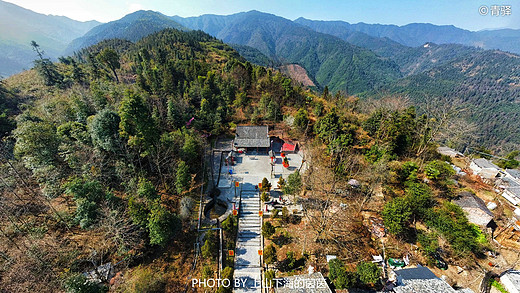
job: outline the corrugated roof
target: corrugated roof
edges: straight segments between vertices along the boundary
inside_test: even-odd
[[[237,126],[235,138],[234,143],[235,147],[269,147],[270,145],[268,134],[268,126]]]

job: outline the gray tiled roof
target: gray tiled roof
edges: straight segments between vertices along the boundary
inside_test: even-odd
[[[506,172],[508,173],[514,178],[520,179],[520,170],[516,169],[507,169]]]
[[[491,162],[486,159],[482,158],[479,158],[474,160],[474,163],[481,168],[488,168],[500,170],[500,168]]]
[[[397,286],[393,288],[394,292],[399,293],[456,293],[460,292],[469,293],[473,293],[473,291],[469,289],[465,289],[462,291],[457,291],[451,287],[448,283],[439,278],[426,267],[416,267],[418,268],[413,268],[397,270],[394,271],[400,282]]]
[[[237,126],[235,138],[234,143],[235,147],[269,147],[270,143],[268,135],[268,126]]]
[[[464,209],[465,208],[477,208],[481,210],[485,213],[492,217],[493,217],[493,213],[488,209],[484,201],[480,198],[473,194],[469,192],[463,192],[459,194],[459,198],[453,201],[455,204]]]

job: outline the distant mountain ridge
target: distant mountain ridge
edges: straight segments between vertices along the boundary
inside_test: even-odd
[[[100,23],[96,21],[82,22],[74,20],[61,16],[46,15],[34,12],[11,3],[5,2],[0,0],[0,64],[0,76],[7,76],[32,67],[32,62],[36,57],[30,45],[30,41],[34,40],[44,49],[47,55],[52,58],[56,58],[61,55],[63,51],[72,40],[83,35],[91,29]]]
[[[353,94],[368,90],[375,86],[383,84],[401,77],[398,66],[390,60],[381,58],[369,50],[353,45],[333,36],[316,32],[309,28],[278,16],[257,11],[250,11],[227,16],[205,15],[191,18],[171,17],[181,24],[191,29],[204,31],[228,43],[243,45],[255,48],[265,55],[282,64],[297,64],[305,68],[313,80],[317,82],[319,87],[327,86],[333,91],[342,90]]]
[[[402,26],[392,25],[371,24],[361,23],[353,24],[343,21],[327,21],[311,20],[303,18],[297,18],[295,22],[309,27],[321,32],[338,36],[342,34],[357,32],[361,32],[374,37],[387,38],[406,46],[416,47],[428,42],[440,44],[459,44],[487,49],[501,49],[499,50],[520,54],[520,30],[508,29],[502,29],[482,31],[471,31],[459,28],[452,25],[435,25],[427,23],[413,23]]]

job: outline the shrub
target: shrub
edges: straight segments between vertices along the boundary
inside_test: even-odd
[[[262,235],[267,238],[269,238],[275,233],[276,229],[271,223],[272,222],[265,222],[262,227]]]
[[[212,259],[217,256],[217,251],[216,242],[214,238],[214,233],[210,232],[207,232],[206,239],[204,244],[201,248],[202,256],[205,258]]]
[[[263,255],[264,259],[264,262],[267,264],[272,264],[278,261],[277,256],[277,252],[275,246],[272,244],[268,245],[270,246],[265,247]]]
[[[271,212],[271,217],[274,218],[278,217],[279,213],[279,210],[275,208],[275,210],[274,208]]]
[[[381,274],[381,272],[379,268],[376,264],[369,262],[362,262],[357,266],[356,270],[360,281],[364,284],[372,284],[376,283],[379,279]]]
[[[390,233],[398,235],[404,233],[407,229],[407,227],[411,220],[412,213],[412,209],[409,202],[406,198],[395,198],[385,204],[383,211],[383,216],[384,224]]]
[[[353,287],[356,283],[356,274],[352,272],[348,272],[344,266],[343,262],[337,258],[329,261],[329,277],[333,282],[337,289],[345,289]]]
[[[65,282],[65,288],[67,293],[101,293],[108,292],[108,288],[106,286],[98,285],[87,280],[87,278],[83,275],[78,273],[71,276]]]
[[[164,292],[166,283],[162,274],[156,270],[149,267],[143,267],[139,266],[129,274],[123,286],[123,292],[140,293],[147,293]]]
[[[286,223],[289,222],[289,216],[290,218],[289,212],[287,208],[288,207],[283,207],[282,209],[282,213],[281,217],[282,221]]]

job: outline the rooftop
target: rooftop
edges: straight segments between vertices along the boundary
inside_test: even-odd
[[[511,285],[518,290],[520,290],[520,271],[517,271],[514,270],[507,272],[501,276],[501,280],[503,284],[504,282],[503,278],[507,278],[510,284],[508,285]],[[512,289],[510,288],[505,288],[508,289]]]
[[[399,282],[398,286],[393,288],[394,292],[399,293],[438,293],[440,292],[445,293],[456,293],[460,292],[473,293],[473,291],[469,289],[457,290],[453,289],[448,283],[440,279],[426,267],[418,267],[414,268],[404,269],[394,271],[398,278]]]
[[[270,143],[268,135],[268,126],[237,126],[235,138],[234,142],[234,146],[238,148],[243,147],[269,147]]]
[[[520,179],[520,170],[516,169],[506,169],[506,173],[507,173],[512,177],[516,179]]]
[[[473,160],[474,163],[481,168],[488,168],[500,170],[500,168],[491,162],[486,159],[482,158],[477,159]]]
[[[454,200],[453,202],[462,208],[477,208],[483,211],[490,216],[493,217],[493,213],[488,209],[484,201],[480,198],[470,192],[463,192],[459,194],[459,198]]]
[[[437,152],[443,155],[449,156],[452,157],[456,157],[463,156],[463,154],[451,148],[447,147],[438,147],[437,150]]]

